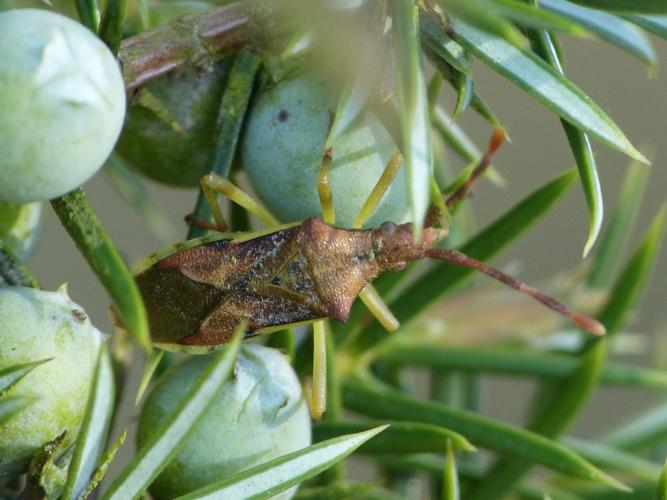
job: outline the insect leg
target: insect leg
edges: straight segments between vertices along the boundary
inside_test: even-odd
[[[216,193],[223,195],[252,213],[269,226],[277,226],[279,222],[261,203],[226,179],[214,173],[209,173],[201,178],[201,185],[204,193],[211,208],[215,220],[218,225],[226,225],[225,221],[216,198]]]
[[[369,311],[387,331],[391,332],[395,331],[399,328],[400,324],[389,308],[385,303],[375,288],[371,284],[367,284],[363,289],[359,295],[359,297]]]
[[[304,392],[308,395],[307,399],[312,419],[319,419],[326,410],[327,392],[326,359],[326,353],[325,324],[324,320],[317,320],[313,325],[314,344],[313,353],[313,366],[312,383],[304,388]],[[329,224],[335,224],[335,211],[329,174],[329,169],[332,158],[332,153],[329,147],[325,152],[317,184],[317,188],[322,214],[323,221]]]
[[[311,391],[311,395],[308,401],[310,413],[312,418],[317,420],[322,416],[326,409],[327,395],[326,347],[325,322],[322,320],[313,323],[314,346],[313,357],[313,370]]]
[[[359,212],[353,224],[353,228],[361,228],[367,219],[372,215],[375,210],[400,169],[403,159],[400,153],[396,151],[389,160],[383,172]],[[370,283],[360,292],[359,297],[371,313],[386,330],[391,332],[398,329],[400,324],[374,287]]]
[[[517,290],[530,296],[543,304],[547,307],[570,318],[578,325],[585,330],[595,335],[602,335],[606,332],[604,326],[596,320],[585,315],[572,311],[566,306],[556,299],[534,288],[519,280],[466,255],[456,250],[443,248],[430,249],[426,253],[427,257],[446,261],[452,264],[465,267],[469,267],[479,271]]]
[[[316,421],[326,412],[327,396],[327,386],[325,320],[318,320],[313,323],[313,363],[312,382],[304,388],[304,392],[308,395],[307,400],[311,417]],[[332,157],[331,149],[326,149],[317,183],[317,187],[324,223],[335,224],[335,212],[329,173],[329,169]]]
[[[382,174],[373,188],[359,212],[352,225],[353,228],[361,228],[368,218],[372,215],[400,169],[403,159],[402,155],[397,151],[390,158]]]
[[[323,215],[322,220],[329,224],[335,224],[335,212],[332,194],[332,189],[329,176],[329,169],[332,158],[332,154],[330,149],[326,149],[323,160],[318,179],[317,186],[318,194]]]

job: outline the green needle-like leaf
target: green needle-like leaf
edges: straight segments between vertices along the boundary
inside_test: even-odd
[[[634,163],[629,167],[621,184],[621,189],[616,207],[605,232],[588,274],[587,286],[591,288],[601,288],[606,287],[612,282],[615,272],[624,249],[631,236],[634,225],[641,203],[649,171],[646,166]]]
[[[664,205],[656,215],[650,227],[640,245],[632,256],[614,285],[606,304],[599,315],[599,320],[606,326],[608,334],[613,334],[622,329],[628,316],[634,308],[651,274],[651,270],[658,256],[662,239],[667,228],[666,222],[667,210],[667,205]]]
[[[559,13],[550,12],[524,2],[515,0],[494,0],[490,5],[500,15],[505,17],[526,28],[543,29],[568,32],[574,35],[582,35],[586,33],[586,29],[582,28],[577,22],[574,22],[566,16]],[[540,0],[539,7],[543,6]]]
[[[459,500],[460,496],[458,475],[454,451],[450,440],[448,441],[446,449],[447,451],[447,458],[443,478],[443,500]]]
[[[404,498],[376,484],[367,482],[361,483],[340,483],[328,486],[309,488],[301,487],[294,496],[294,500],[340,500],[344,499],[355,500],[398,500]]]
[[[589,231],[583,252],[584,257],[589,253],[599,234],[602,223],[604,211],[602,193],[595,158],[587,135],[583,132],[562,118],[561,122],[577,165],[589,212]],[[547,30],[534,30],[527,32],[534,51],[555,70],[560,74],[564,74],[559,56],[553,36]]]
[[[471,103],[471,107],[485,120],[494,128],[503,127],[501,122],[489,106],[479,95],[475,94]]]
[[[228,178],[236,152],[237,146],[260,61],[257,56],[249,52],[241,52],[236,57],[231,68],[218,112],[218,116],[216,128],[215,142],[210,154],[209,163],[211,171],[222,177]],[[211,211],[207,200],[201,189],[192,215],[197,219],[213,222]],[[188,239],[190,239],[207,234],[206,230],[194,225],[188,231]]]
[[[313,440],[317,442],[347,434],[362,432],[386,423],[391,425],[388,429],[376,438],[360,447],[358,452],[367,454],[384,453],[415,453],[442,452],[450,441],[455,450],[472,451],[476,449],[462,435],[439,426],[417,422],[381,422],[377,421],[361,422],[335,421],[337,422],[321,422],[313,427]]]
[[[205,412],[211,401],[231,375],[246,327],[245,322],[235,334],[233,339],[224,350],[217,354],[213,361],[199,377],[193,387],[185,394],[177,407],[164,423],[154,430],[152,435],[103,495],[104,499],[122,500],[136,498],[142,494],[151,482],[167,465],[177,452],[184,439],[195,426],[197,421]]]
[[[618,127],[606,113],[579,88],[531,52],[514,46],[499,38],[494,37],[463,22],[457,20],[452,22],[452,28],[461,44],[493,69],[535,98],[545,106],[572,124],[588,133],[602,142],[644,163],[649,163],[646,159],[629,141]]]
[[[405,366],[427,367],[445,370],[459,370],[473,372],[490,373],[547,379],[558,379],[571,376],[581,360],[573,356],[529,351],[525,349],[443,346],[426,343],[417,343],[412,340],[387,343],[380,356],[381,360]],[[667,388],[667,371],[653,370],[621,363],[609,363],[604,367],[600,377],[600,383],[607,385],[634,386],[659,388],[663,389]]]
[[[666,460],[659,478],[655,493],[655,500],[667,500],[667,460]]]
[[[325,330],[326,352],[326,383],[327,403],[326,411],[320,420],[324,423],[333,423],[338,421],[342,418],[343,412],[343,408],[341,390],[341,383],[336,362],[336,355],[338,347],[335,342],[330,326],[330,321],[324,323]],[[340,461],[322,473],[321,480],[323,484],[332,484],[341,483],[346,477],[344,461]],[[346,433],[358,432],[356,431],[350,431]],[[367,428],[358,430],[368,430],[368,426]]]
[[[45,358],[47,359],[38,360],[33,362],[15,365],[11,366],[0,371],[0,398],[3,398],[12,387],[35,368],[51,360],[53,358]]]
[[[645,15],[623,15],[624,18],[652,33],[662,38],[667,38],[667,15],[663,16],[653,15],[655,16]]]
[[[599,467],[611,468],[647,481],[656,481],[661,471],[659,465],[634,455],[612,447],[607,445],[568,436],[562,439],[563,444]]]
[[[595,9],[626,12],[637,13],[653,13],[658,14],[667,13],[667,4],[662,0],[572,0],[572,2],[584,6]]]
[[[97,0],[73,0],[81,23],[92,31],[97,33],[100,22],[100,8]]]
[[[138,288],[127,267],[104,229],[82,190],[79,188],[51,201],[53,209],[81,252],[112,298],[123,325],[135,338],[144,349],[150,350],[150,338],[147,317]]]
[[[456,76],[454,80],[454,85],[457,92],[457,98],[455,108],[453,114],[453,118],[454,120],[458,119],[461,115],[470,105],[474,96],[473,85],[473,78],[471,74],[456,73]]]
[[[109,48],[114,55],[118,54],[123,33],[123,23],[125,16],[127,4],[127,0],[107,0],[100,24],[99,29],[99,36]]]
[[[667,403],[664,402],[652,409],[643,411],[634,418],[609,434],[604,440],[605,443],[613,447],[625,450],[636,451],[644,449],[665,441],[667,438]]]
[[[439,23],[432,17],[427,16],[420,20],[420,31],[422,43],[432,52],[431,56],[436,56],[442,59],[454,69],[459,72],[465,74],[470,74],[472,71],[472,62],[468,54],[462,46],[448,36],[440,27]]]
[[[339,437],[299,450],[238,474],[214,484],[178,498],[180,500],[232,498],[268,498],[316,475],[347,456],[364,443],[388,427],[382,426],[364,432]]]
[[[396,65],[402,69],[397,75],[397,87],[401,133],[401,142],[407,176],[408,199],[416,237],[421,234],[423,220],[429,205],[429,185],[432,172],[432,157],[427,89],[420,46],[419,29],[419,9],[411,0],[395,0],[392,4],[393,39]]]
[[[19,259],[0,241],[0,287],[5,286],[21,286],[35,288],[39,288],[39,285],[23,262]]]
[[[657,62],[655,51],[649,40],[643,32],[624,20],[612,14],[578,6],[564,0],[540,0],[539,4],[542,8],[550,10],[579,23],[600,38],[622,49],[638,58],[650,68],[654,68]]]
[[[564,130],[577,165],[589,212],[589,230],[583,251],[583,257],[586,257],[595,243],[599,235],[603,220],[604,206],[601,187],[595,159],[588,135],[564,120],[561,120]]]
[[[375,458],[377,463],[391,470],[407,472],[413,471],[424,472],[432,476],[437,480],[441,480],[446,464],[446,459],[442,457],[442,452],[439,456],[432,454],[400,455],[379,455]],[[467,466],[464,464],[459,464],[459,475],[468,479],[480,479],[482,472],[478,467]]]
[[[351,410],[374,417],[401,420],[418,421],[444,427],[460,433],[476,445],[507,455],[531,461],[565,473],[592,480],[617,488],[624,488],[621,484],[560,444],[537,434],[503,423],[489,419],[469,411],[455,409],[435,402],[421,400],[409,395],[392,390],[378,384],[355,380],[344,384],[344,404]]]
[[[149,385],[155,372],[164,356],[165,351],[160,349],[155,349],[149,353],[148,358],[146,361],[135,399],[135,404],[138,404]]]
[[[106,344],[104,344],[100,351],[88,398],[86,409],[68,470],[67,478],[61,498],[66,499],[75,499],[85,488],[95,469],[106,442],[113,413],[114,407],[115,388],[114,377],[111,361]]]
[[[139,18],[141,25],[142,30],[148,30],[150,27],[150,11],[149,6],[147,0],[136,0],[136,8]]]
[[[104,453],[100,459],[99,464],[84,492],[80,495],[79,500],[84,500],[88,498],[104,478],[118,451],[125,441],[127,436],[127,429],[125,429],[113,443],[109,447]]]
[[[9,396],[11,397],[6,397],[0,400],[0,424],[5,422],[31,404],[35,400],[22,396]]]
[[[526,46],[526,41],[518,28],[508,19],[500,15],[495,8],[495,3],[488,0],[439,0],[440,5],[446,13],[468,23],[478,29],[498,38],[503,39],[513,45],[520,46]]]

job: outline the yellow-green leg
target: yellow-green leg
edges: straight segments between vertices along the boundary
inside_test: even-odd
[[[269,227],[278,226],[279,222],[260,202],[228,180],[214,173],[209,173],[201,178],[200,183],[205,196],[211,208],[212,214],[217,225],[222,228],[228,227],[217,200],[216,194],[221,194],[244,208],[256,216]]]
[[[315,321],[313,328],[314,336],[313,369],[312,383],[306,386],[307,399],[312,417],[316,419],[320,418],[326,409],[326,357],[325,320]],[[373,213],[398,172],[402,161],[401,155],[397,152],[390,159],[383,173],[366,200],[354,222],[353,228],[361,228],[364,223]],[[317,187],[324,222],[335,225],[335,212],[329,174],[329,169],[331,161],[331,154],[328,150],[324,156]],[[374,288],[369,284],[362,291],[359,296],[369,310],[388,331],[394,331],[398,328],[399,323]]]
[[[402,156],[399,152],[395,152],[389,160],[383,172],[359,212],[353,223],[353,228],[357,229],[362,227],[365,222],[373,213],[379,204],[382,198],[398,173],[403,160]]]
[[[353,224],[353,228],[357,229],[362,227],[368,218],[372,215],[400,169],[401,164],[403,159],[400,153],[396,152],[389,160],[382,174],[360,210]],[[371,313],[386,330],[392,332],[397,330],[400,325],[398,321],[381,297],[372,284],[367,284],[360,294],[359,297]]]
[[[200,182],[204,193],[209,204],[216,224],[220,227],[228,227],[217,201],[216,195],[220,194],[232,200],[256,216],[266,224],[271,227],[280,225],[278,219],[269,212],[261,203],[229,181],[213,173],[203,176]],[[319,419],[326,409],[326,342],[323,319],[314,323],[314,342],[313,375],[311,384],[304,384],[304,391],[309,407],[312,418]],[[329,186],[328,195],[330,202],[330,212],[333,213],[333,207],[331,197],[331,191]],[[328,184],[327,174],[328,167],[326,172],[319,177]],[[320,183],[318,183],[318,192],[320,189]]]
[[[310,414],[313,419],[320,419],[326,410],[327,394],[326,351],[325,320],[314,321],[313,328],[314,342],[312,383],[306,388]],[[328,149],[324,155],[322,164],[318,178],[317,189],[324,223],[335,224],[335,212],[332,191],[329,174],[329,169],[331,161],[331,153]]]
[[[329,176],[329,168],[332,160],[331,151],[327,150],[324,156],[318,179],[317,188],[324,222],[331,224],[335,224],[335,212],[332,193],[332,189]]]
[[[323,319],[315,322],[313,326],[314,341],[313,362],[312,389],[310,400],[310,414],[313,419],[320,419],[326,410],[327,396],[326,345],[325,324]]]

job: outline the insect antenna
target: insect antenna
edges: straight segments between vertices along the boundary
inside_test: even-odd
[[[456,250],[444,248],[434,248],[426,251],[426,256],[430,258],[445,261],[454,265],[472,268],[481,272],[520,292],[528,295],[553,310],[568,317],[587,332],[596,335],[604,335],[606,332],[604,325],[594,319],[582,314],[573,311],[556,299],[497,269],[491,267]]]
[[[491,164],[493,157],[506,139],[506,131],[501,127],[495,129],[489,142],[487,149],[477,165],[472,172],[468,179],[447,198],[445,203],[447,208],[451,209],[467,195],[474,184],[485,172]]]
[[[487,149],[466,181],[460,186],[450,195],[446,198],[445,203],[447,209],[454,209],[459,202],[468,194],[475,183],[485,172],[489,167],[495,154],[506,139],[506,132],[502,127],[498,127],[494,131],[488,145]],[[432,205],[427,214],[424,225],[427,227],[431,227],[435,225],[442,215],[441,211],[437,206]]]

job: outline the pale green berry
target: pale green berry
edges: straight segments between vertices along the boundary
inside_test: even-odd
[[[230,60],[224,60],[209,67],[185,66],[151,81],[140,90],[130,103],[123,130],[117,146],[117,152],[133,168],[151,179],[170,185],[182,187],[198,186],[200,178],[211,170],[210,159],[214,142],[220,102],[225,86]],[[180,15],[190,12],[202,12],[212,7],[208,4],[194,1],[181,1],[155,5],[150,10],[152,26],[160,25]]]
[[[41,201],[59,196],[81,185],[100,168],[110,153],[121,130],[125,109],[125,89],[118,64],[107,47],[89,30],[73,20],[49,11],[33,9],[19,9],[0,13],[0,140],[0,200],[16,202]]]
[[[70,299],[63,287],[58,293],[20,287],[0,288],[0,371],[13,366],[52,358],[35,368],[8,391],[7,396],[22,396],[33,401],[30,405],[0,425],[0,477],[22,472],[32,456],[41,446],[67,431],[63,447],[67,446],[75,440],[85,409],[88,393],[100,346],[104,337],[92,324],[82,308]]]
[[[253,187],[260,199],[283,221],[299,221],[310,216],[322,216],[317,188],[317,182],[324,153],[325,143],[338,102],[327,82],[314,73],[306,73],[294,78],[286,79],[263,91],[254,101],[246,125],[241,148],[241,160]],[[333,158],[330,171],[337,225],[349,227],[382,173],[390,156],[397,151],[397,147],[384,127],[372,113],[366,112],[332,144]],[[364,227],[374,227],[385,221],[403,222],[407,213],[405,173],[402,168],[376,210]]]
[[[151,494],[158,498],[173,498],[296,450],[309,446],[311,442],[311,422],[298,379],[286,358],[279,350],[251,344],[244,346],[238,358],[233,377],[224,386],[200,420],[195,423],[183,446],[173,460],[150,487]],[[178,405],[180,399],[193,385],[198,377],[211,361],[211,356],[193,356],[166,372],[147,399],[140,418],[137,445],[142,446],[154,431]],[[295,490],[291,490],[281,498],[288,498]]]
[[[0,201],[0,242],[8,248],[15,256],[24,261],[30,258],[37,247],[39,243],[42,231],[43,208],[41,202],[37,202],[21,204]]]

